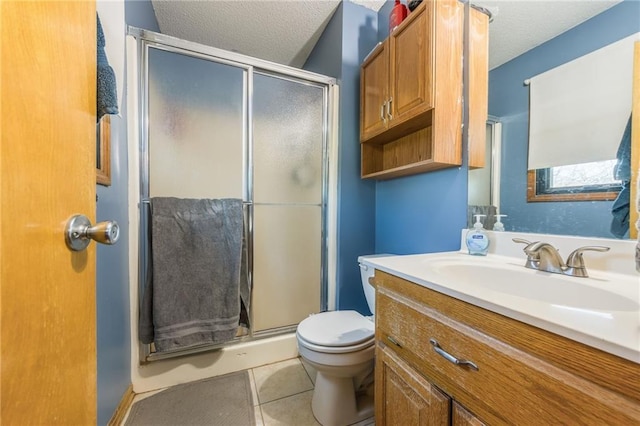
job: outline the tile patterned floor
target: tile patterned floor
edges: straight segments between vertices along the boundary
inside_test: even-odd
[[[299,357],[277,363],[263,366],[248,370],[251,385],[254,408],[256,426],[313,426],[320,425],[315,419],[311,410],[311,401],[315,380],[315,370],[301,361]],[[373,418],[358,423],[353,426],[374,426]],[[135,396],[135,402],[157,392],[150,392]]]

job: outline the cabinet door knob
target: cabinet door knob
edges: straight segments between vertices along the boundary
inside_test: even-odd
[[[391,118],[392,120],[392,108],[391,108],[393,100],[392,98],[388,98],[390,99],[386,102],[387,108],[387,114],[390,120]]]
[[[463,366],[467,366],[476,371],[480,370],[479,369],[476,364],[468,360],[462,359],[457,358],[445,351],[435,339],[431,338],[430,342],[436,352],[437,353],[449,361],[457,365]]]

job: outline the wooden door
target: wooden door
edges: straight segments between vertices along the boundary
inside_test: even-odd
[[[360,95],[361,99],[360,106],[360,140],[364,141],[380,133],[386,129],[387,125],[387,104],[388,96],[387,88],[389,76],[388,69],[388,44],[385,40],[385,42],[377,46],[364,61],[361,68]]]
[[[413,11],[402,25],[391,33],[389,39],[390,47],[389,66],[390,70],[389,97],[391,101],[392,118],[390,116],[390,125],[405,121],[423,113],[434,107],[433,94],[434,74],[433,70],[434,64],[433,58],[434,40],[433,22],[434,18],[434,1],[424,1],[417,9]]]
[[[391,426],[400,425],[416,425],[424,426],[449,425],[450,398],[439,390],[411,368],[388,348],[379,344],[376,351],[375,404],[375,411],[376,425],[387,425]]]
[[[1,326],[0,344],[1,380],[0,423],[7,425],[47,424],[88,425],[96,423],[96,348],[95,245],[82,252],[72,252],[66,248],[63,231],[68,218],[78,212],[95,221],[96,139],[96,21],[95,2],[55,1],[28,2],[3,0],[0,9],[1,39],[1,71],[2,93],[0,162]]]

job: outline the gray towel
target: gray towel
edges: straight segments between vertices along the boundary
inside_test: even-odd
[[[248,285],[243,277],[246,273],[243,237],[243,220],[242,201],[238,199],[204,200],[169,198],[152,198],[151,203],[151,274],[146,286],[140,320],[140,338],[143,343],[154,343],[158,352],[198,345],[229,341],[235,337],[240,319],[241,292],[244,300],[242,304],[248,309]]]
[[[105,50],[105,38],[99,17],[97,14],[97,121],[100,121],[101,117],[106,114],[118,114],[118,109],[116,83],[115,73],[108,62]]]

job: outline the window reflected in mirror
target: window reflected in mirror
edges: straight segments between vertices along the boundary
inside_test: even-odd
[[[571,165],[557,166],[529,171],[529,184],[527,190],[527,201],[531,202],[546,201],[573,201],[614,200],[622,188],[622,181],[614,179],[614,169],[618,160],[607,160],[594,162]]]

